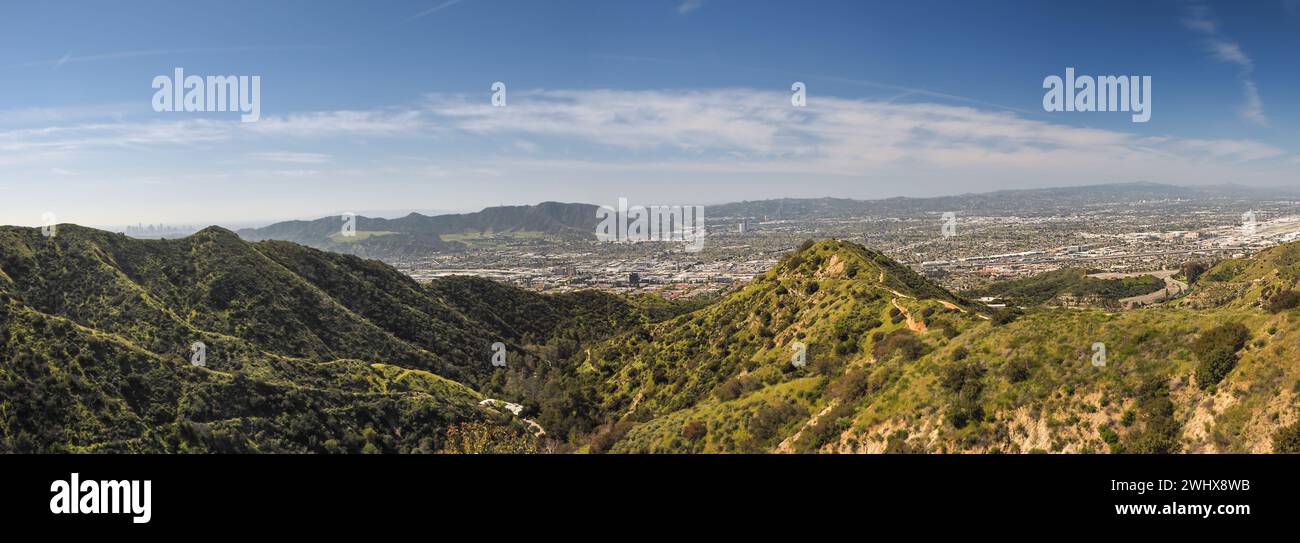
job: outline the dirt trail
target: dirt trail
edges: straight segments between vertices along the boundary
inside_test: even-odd
[[[504,409],[517,417],[524,410],[522,405],[491,398],[487,398],[479,402],[479,406]],[[519,419],[529,425],[534,430],[534,435],[539,437],[547,434],[542,426],[536,422],[530,419],[519,417]]]
[[[796,432],[782,441],[775,449],[775,453],[794,453],[793,445],[805,430],[816,424],[820,418],[824,416],[832,410],[838,403],[838,399],[832,399],[825,408],[813,416]]]
[[[923,320],[915,319],[911,313],[899,303],[897,297],[891,301],[895,308],[899,310],[906,318],[908,328],[914,332],[919,333],[925,333],[928,329]]]
[[[880,287],[898,297],[906,298],[911,299],[915,299],[914,297],[897,291],[885,286],[884,282],[885,280],[885,272],[881,270],[879,279]]]

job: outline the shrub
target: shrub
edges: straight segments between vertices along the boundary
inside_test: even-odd
[[[799,417],[801,413],[807,412],[791,402],[779,402],[772,404],[766,404],[760,407],[750,422],[750,432],[758,441],[767,441],[776,435],[781,428],[792,419]]]
[[[1287,453],[1291,454],[1300,453],[1300,421],[1279,429],[1272,437],[1273,447],[1275,453]]]
[[[952,398],[948,416],[949,423],[956,428],[962,428],[972,421],[977,422],[985,417],[979,399],[983,389],[982,379],[985,371],[980,363],[972,361],[955,364],[947,367],[940,379],[940,385]]]
[[[1194,284],[1209,267],[1205,262],[1194,261],[1185,263],[1182,268],[1183,273],[1185,276],[1189,285]]]
[[[1162,379],[1152,378],[1142,383],[1138,391],[1138,412],[1144,424],[1140,432],[1133,434],[1130,442],[1112,448],[1117,452],[1144,454],[1165,454],[1178,452],[1180,448],[1179,435],[1181,430],[1178,422],[1173,416],[1173,405],[1168,396],[1169,392],[1166,384]]]
[[[537,439],[525,432],[504,426],[480,422],[467,422],[450,426],[446,433],[446,442],[442,452],[452,454],[524,454],[537,452]],[[379,452],[372,443],[367,443],[366,448]]]
[[[707,429],[705,425],[702,421],[691,421],[684,425],[682,432],[682,436],[689,441],[696,441],[703,437],[707,434]]]
[[[889,333],[876,343],[873,349],[873,353],[878,360],[884,360],[896,352],[900,353],[903,358],[908,361],[913,361],[924,355],[926,346],[911,330],[901,329]]]
[[[596,429],[590,443],[590,451],[595,454],[603,454],[607,452],[620,440],[624,437],[633,425],[629,422],[606,423]]]
[[[1198,386],[1203,389],[1207,389],[1218,384],[1236,366],[1237,358],[1235,353],[1225,348],[1217,350],[1201,360],[1196,371],[1196,378]]]
[[[1288,289],[1273,296],[1270,300],[1267,308],[1270,313],[1277,313],[1298,307],[1300,307],[1300,294],[1293,290]]]
[[[1018,358],[1008,363],[1005,369],[1005,375],[1008,382],[1013,383],[1021,382],[1027,380],[1032,369],[1032,364],[1028,359]]]
[[[721,400],[726,401],[733,400],[750,391],[757,389],[760,384],[753,378],[746,376],[742,376],[728,380],[718,387],[714,394]]]
[[[854,401],[862,397],[869,389],[869,379],[870,375],[866,370],[860,369],[855,369],[845,373],[845,375],[828,386],[828,392],[831,397],[837,398],[842,402],[849,402]]]
[[[1243,347],[1249,339],[1249,331],[1240,323],[1225,323],[1205,332],[1193,343],[1193,352],[1200,360],[1206,360],[1218,350],[1227,349],[1231,352],[1235,353]]]
[[[1004,308],[994,312],[991,318],[992,322],[995,326],[1001,326],[1013,322],[1023,314],[1020,310],[1012,308]]]
[[[1098,430],[1100,436],[1104,442],[1113,447],[1119,444],[1119,435],[1108,425],[1102,425]]]
[[[1196,373],[1197,385],[1204,390],[1218,384],[1237,364],[1237,352],[1244,347],[1249,338],[1249,331],[1241,323],[1227,323],[1204,332],[1194,343],[1193,350],[1199,361]]]

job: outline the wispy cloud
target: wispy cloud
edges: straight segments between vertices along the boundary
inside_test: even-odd
[[[449,0],[445,2],[417,13],[408,18],[407,21],[413,21],[433,14],[442,10],[453,6],[462,2],[464,0]]]
[[[685,15],[698,10],[704,5],[704,0],[684,0],[675,8],[677,13]]]
[[[1084,170],[1093,159],[1158,163],[1219,161],[1224,163],[1262,160],[1287,154],[1273,145],[1245,140],[1200,140],[1142,137],[1124,132],[1075,127],[1026,118],[1013,113],[931,103],[912,103],[820,97],[815,107],[791,108],[787,94],[749,89],[718,89],[701,91],[520,91],[506,110],[455,96],[431,95],[429,105],[433,124],[476,135],[541,141],[551,145],[578,143],[637,154],[660,152],[678,159],[746,169],[745,162],[765,168],[783,162],[788,170],[806,170],[849,175],[907,163],[1049,168],[1053,160],[1077,161]]]
[[[228,118],[144,119],[0,130],[0,163],[47,175],[55,168],[126,177],[133,165],[174,157],[189,168],[248,175],[244,178],[323,180],[372,177],[410,151],[412,142],[425,137],[445,151],[433,171],[405,168],[391,173],[393,179],[482,179],[488,174],[514,179],[535,178],[537,171],[559,178],[569,173],[634,176],[670,172],[703,176],[740,175],[928,180],[935,186],[984,182],[1041,184],[1043,179],[1079,183],[1144,179],[1171,182],[1247,181],[1251,176],[1275,183],[1292,172],[1294,152],[1256,140],[1178,138],[1072,126],[1010,112],[965,105],[822,96],[805,107],[791,107],[788,93],[747,88],[691,90],[516,90],[507,109],[494,107],[479,95],[433,94],[417,108],[363,111],[330,111],[266,117],[256,124]],[[0,181],[19,181],[23,175],[10,167]],[[100,160],[123,160],[126,164],[106,168]],[[222,157],[207,163],[195,156]]]
[[[279,51],[316,50],[324,48],[319,46],[307,46],[247,46],[161,49],[123,51],[102,53],[75,55],[69,52],[57,58],[29,61],[9,65],[5,68],[36,67],[47,66],[60,68],[68,64],[120,60],[135,58],[205,53],[237,53]]]
[[[261,152],[248,155],[252,160],[296,164],[320,164],[329,162],[331,158],[330,154],[318,153],[292,152]]]
[[[1246,54],[1240,44],[1223,33],[1221,29],[1222,25],[1207,5],[1195,4],[1186,8],[1182,21],[1185,27],[1204,36],[1206,48],[1212,59],[1238,66],[1240,79],[1243,87],[1244,101],[1239,110],[1240,117],[1257,124],[1267,126],[1269,121],[1264,112],[1262,102],[1253,75],[1255,64],[1252,58]]]

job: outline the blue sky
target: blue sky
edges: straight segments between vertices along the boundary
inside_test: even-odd
[[[0,13],[0,224],[36,224],[47,210],[64,222],[105,225],[149,222],[234,224],[357,210],[402,209],[464,210],[545,200],[701,204],[781,196],[878,198],[1111,182],[1295,184],[1300,166],[1300,0],[1101,2],[935,2],[700,0],[561,1],[465,0],[341,2],[271,1],[187,5],[177,1],[6,3]],[[1044,112],[1042,80],[1070,66],[1087,75],[1149,75],[1153,78],[1152,120],[1133,124],[1126,113]],[[154,112],[151,80],[178,67],[197,75],[260,75],[262,120],[242,125],[236,113]],[[807,84],[808,107],[791,107],[788,90],[795,80]],[[490,85],[497,80],[507,84],[507,107],[491,108]]]

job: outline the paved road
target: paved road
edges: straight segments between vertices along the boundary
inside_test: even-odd
[[[1164,280],[1166,288],[1145,295],[1132,297],[1119,300],[1120,304],[1125,307],[1148,305],[1180,296],[1187,291],[1189,287],[1186,283],[1173,279],[1179,270],[1161,270],[1152,272],[1116,273],[1105,273],[1089,275],[1089,277],[1100,279],[1120,279],[1150,275]]]

